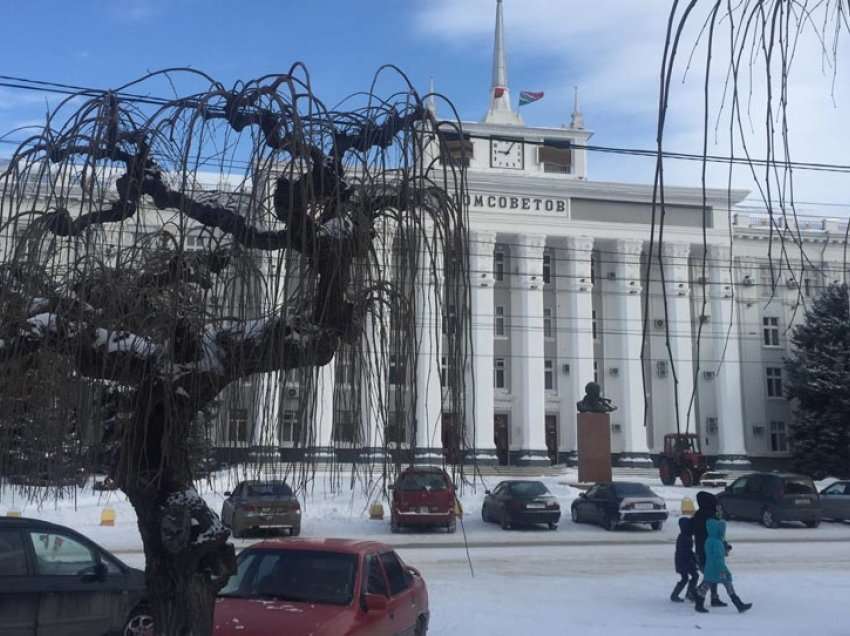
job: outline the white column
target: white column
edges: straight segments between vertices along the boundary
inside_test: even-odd
[[[474,461],[483,464],[495,464],[497,460],[494,438],[494,391],[493,387],[494,329],[494,295],[493,258],[496,236],[494,232],[470,232],[469,242],[470,310],[471,351],[465,354],[465,383],[466,389],[464,435],[464,444],[474,447]]]
[[[559,450],[563,453],[575,454],[577,450],[576,435],[577,412],[575,404],[583,398],[585,385],[593,380],[593,358],[591,258],[594,239],[587,237],[568,237],[566,241],[567,250],[555,258],[558,268],[556,276],[557,312],[557,366],[559,402]],[[565,371],[565,365],[569,365],[569,371]]]
[[[710,293],[712,351],[717,415],[719,455],[717,466],[739,468],[749,466],[745,444],[741,373],[739,315],[730,272],[731,255],[729,247],[712,245],[708,248]]]
[[[443,267],[441,255],[436,252],[439,248],[436,241],[428,245],[423,240],[420,244],[419,265],[415,282],[416,322],[416,351],[415,378],[416,392],[414,409],[416,421],[416,457],[428,461],[442,462],[442,394],[440,378],[442,347],[442,320],[438,295],[442,295]]]
[[[613,253],[608,253],[601,261],[610,261],[603,269],[604,273],[613,272],[614,277],[607,279],[605,284],[607,305],[604,312],[605,364],[599,373],[605,373],[606,394],[613,399],[619,410],[611,414],[611,422],[619,424],[620,430],[612,435],[612,447],[622,449],[621,463],[633,465],[649,465],[646,427],[644,425],[644,399],[641,354],[643,308],[641,294],[642,288],[640,260],[643,242],[639,240],[616,240],[613,244]]]
[[[668,408],[673,412],[670,431],[655,431],[654,448],[656,452],[663,450],[663,434],[676,432],[677,412],[680,432],[697,432],[694,408],[688,418],[689,406],[694,387],[694,368],[688,259],[690,254],[690,245],[685,243],[665,243],[662,247],[662,257],[664,261],[664,274],[666,285],[667,320],[673,364],[670,370],[671,381],[674,370],[678,381],[678,388],[674,388],[676,395],[671,395]],[[668,357],[666,346],[662,355]],[[654,396],[657,401],[660,396]]]
[[[310,451],[312,458],[330,460],[333,456],[333,423],[335,363],[336,356],[329,363],[319,368],[316,382],[313,437],[310,441],[312,447]]]
[[[545,418],[543,288],[542,266],[545,237],[540,235],[517,235],[517,258],[512,259],[515,273],[512,278],[512,288],[511,310],[514,327],[511,331],[512,364],[511,369],[511,390],[516,407],[512,413],[512,432],[518,432],[517,439],[512,441],[512,450],[520,450],[519,464],[548,464],[545,437]]]

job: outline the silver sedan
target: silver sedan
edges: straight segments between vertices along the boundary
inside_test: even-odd
[[[832,484],[821,491],[820,496],[820,502],[822,509],[822,517],[839,521],[843,521],[850,520],[850,481],[837,481]]]

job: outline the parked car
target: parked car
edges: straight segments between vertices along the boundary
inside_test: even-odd
[[[807,526],[813,528],[819,525],[822,516],[819,496],[812,479],[806,476],[782,473],[753,473],[739,478],[717,495],[718,509],[724,518],[759,521],[768,528],[774,528],[785,522],[802,522]]]
[[[404,527],[445,527],[450,534],[456,531],[455,505],[456,495],[454,486],[448,474],[440,468],[428,467],[410,467],[400,473],[392,488],[391,521],[391,532],[398,532]]]
[[[231,531],[234,538],[240,538],[250,531],[271,530],[276,531],[287,530],[290,536],[299,536],[301,527],[301,510],[299,502],[289,485],[282,481],[243,481],[237,485],[233,492],[224,492],[226,498],[222,506],[221,520]]]
[[[43,521],[26,518],[0,518],[0,634],[7,636],[85,636],[115,634],[143,636],[153,636],[153,620],[145,600],[145,573],[127,566],[110,553],[82,535],[68,528]]]
[[[631,523],[649,524],[653,530],[661,530],[664,522],[668,517],[665,501],[643,483],[614,481],[616,482],[594,484],[587,492],[583,492],[571,503],[571,517],[574,523],[594,523],[612,531],[622,524]]]
[[[424,580],[418,571],[406,565],[390,547],[379,542],[338,539],[296,539],[292,540],[271,540],[254,545],[239,553],[237,573],[220,592],[215,607],[215,635],[220,636],[277,636],[281,634],[324,636],[386,636],[401,634],[423,636],[427,633],[429,618],[428,594]]]
[[[825,488],[820,493],[820,502],[822,510],[822,517],[838,521],[845,521],[850,520],[850,481],[838,481]]]
[[[541,481],[513,480],[500,482],[492,491],[487,490],[482,507],[482,520],[486,522],[497,522],[506,530],[519,525],[546,524],[552,530],[556,529],[561,515],[560,505],[557,499]]]

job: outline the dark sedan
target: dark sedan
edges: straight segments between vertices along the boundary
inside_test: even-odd
[[[482,507],[482,521],[499,523],[504,530],[519,525],[547,524],[550,529],[556,529],[560,519],[561,511],[557,499],[541,481],[501,481],[491,493],[488,489]]]
[[[290,536],[299,536],[301,527],[301,510],[300,505],[289,485],[282,481],[245,481],[237,485],[233,492],[224,492],[226,498],[222,506],[221,520],[231,531],[234,538],[243,537],[248,531],[274,531],[287,530]]]
[[[144,600],[145,584],[143,572],[126,566],[107,551],[71,529],[35,519],[21,518],[0,518],[0,634],[7,636],[50,636],[153,635],[153,621]]]
[[[838,481],[823,489],[820,493],[820,502],[822,509],[822,516],[825,518],[840,521],[845,521],[850,520],[850,481]]]
[[[586,492],[582,492],[571,506],[571,516],[574,523],[593,523],[604,527],[609,530],[615,530],[620,524],[633,523],[649,524],[653,530],[660,530],[668,516],[665,501],[644,484],[632,482],[597,483]]]

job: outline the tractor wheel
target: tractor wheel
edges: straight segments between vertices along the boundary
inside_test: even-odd
[[[665,486],[670,486],[674,484],[676,477],[671,460],[665,458],[660,461],[659,471],[660,479]]]
[[[684,487],[692,487],[695,483],[695,479],[693,471],[688,467],[682,469],[679,475],[681,482]]]

